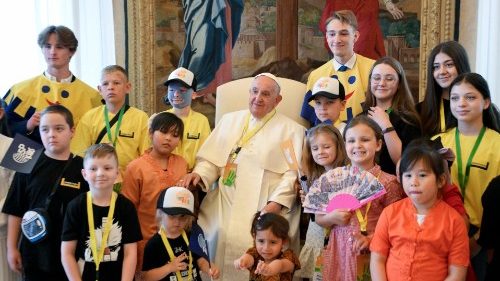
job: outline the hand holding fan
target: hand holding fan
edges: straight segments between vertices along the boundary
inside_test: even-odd
[[[328,213],[336,209],[344,209],[355,210],[386,193],[383,186],[374,175],[367,171],[361,171],[359,168],[351,166],[344,166],[329,171],[323,175],[315,182],[306,196],[303,204],[304,212],[311,213],[316,213],[323,214]]]

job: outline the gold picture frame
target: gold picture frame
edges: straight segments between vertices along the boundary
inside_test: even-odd
[[[159,101],[155,94],[156,85],[155,60],[156,60],[155,51],[155,0],[142,0],[138,1],[130,0],[126,0],[127,21],[127,56],[129,76],[133,89],[130,98],[130,103],[150,114],[156,111],[159,106]],[[440,42],[453,39],[455,19],[455,0],[445,0],[441,1],[429,0],[421,0],[421,9],[422,13],[421,20],[420,43],[419,82],[419,90],[421,97],[425,90],[426,80],[426,62],[428,55],[434,46]]]

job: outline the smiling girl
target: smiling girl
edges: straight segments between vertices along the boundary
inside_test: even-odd
[[[383,135],[384,141],[380,154],[379,163],[383,171],[394,175],[396,171],[395,165],[399,160],[404,149],[408,143],[417,138],[422,134],[419,116],[415,110],[415,104],[403,68],[399,62],[391,57],[384,57],[377,60],[374,64],[369,76],[370,84],[366,96],[366,100],[363,107],[368,116],[376,122],[381,127]]]
[[[453,123],[456,127],[434,137],[440,137],[443,146],[451,148],[458,157],[451,167],[451,177],[453,182],[458,184],[463,197],[470,224],[469,234],[471,238],[471,258],[479,254],[479,260],[485,254],[480,252],[480,248],[476,242],[481,224],[482,212],[481,197],[489,182],[500,173],[500,152],[496,146],[500,141],[500,131],[498,110],[492,103],[488,84],[482,76],[476,73],[467,73],[458,76],[450,86],[450,108],[454,118]],[[483,271],[473,261],[473,267],[480,276]],[[485,259],[479,263],[485,265]]]

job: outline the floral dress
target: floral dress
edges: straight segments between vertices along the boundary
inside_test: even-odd
[[[358,274],[358,253],[352,250],[354,241],[353,237],[353,233],[359,233],[360,229],[357,217],[354,212],[348,224],[343,226],[338,225],[334,225],[331,230],[328,244],[325,250],[323,260],[323,280],[334,281],[358,281],[357,276],[363,274],[369,278],[369,264],[365,264],[369,261],[369,254],[364,260],[365,268],[360,268]],[[368,238],[373,235],[379,216],[384,208],[394,202],[400,200],[403,196],[403,191],[395,176],[386,173],[381,170],[380,166],[376,165],[367,171],[376,176],[387,192],[382,196],[372,201],[367,215],[368,221],[367,228]],[[329,171],[321,176],[319,180],[314,183],[309,192],[316,190],[321,190],[321,186],[322,178],[329,179]],[[360,210],[364,216],[367,206],[363,206]]]

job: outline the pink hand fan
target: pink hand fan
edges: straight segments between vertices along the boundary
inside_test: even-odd
[[[344,209],[355,210],[386,193],[383,186],[374,175],[366,171],[359,170],[359,168],[351,166],[345,166],[331,170],[320,177],[313,185],[310,189],[304,201],[304,212],[325,214],[336,209]]]

